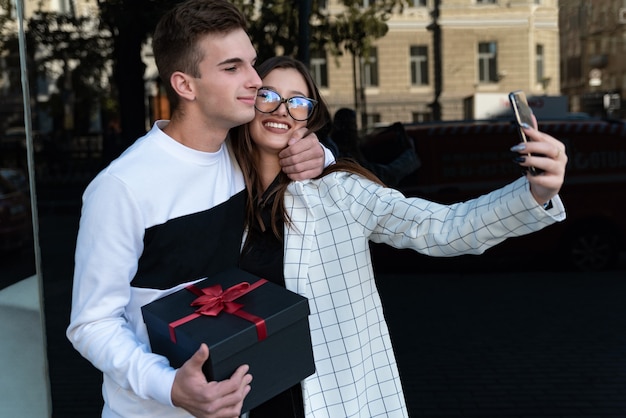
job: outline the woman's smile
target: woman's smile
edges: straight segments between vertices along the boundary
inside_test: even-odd
[[[288,130],[290,126],[285,123],[281,123],[269,121],[262,124],[267,128],[273,128],[277,129]]]

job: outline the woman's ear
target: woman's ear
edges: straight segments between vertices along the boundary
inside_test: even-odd
[[[172,87],[177,94],[183,99],[190,101],[194,101],[196,97],[194,92],[193,85],[192,81],[190,76],[180,71],[176,71],[171,75],[170,80]]]

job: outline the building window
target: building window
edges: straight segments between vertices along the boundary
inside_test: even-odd
[[[497,2],[497,0],[476,0],[476,3],[479,4],[496,4]]]
[[[410,7],[426,7],[427,5],[427,0],[408,0],[409,6]]]
[[[380,114],[376,113],[369,113],[366,115],[364,127],[370,128],[374,127],[378,124],[380,123],[381,119]]]
[[[73,0],[57,0],[57,10],[59,14],[64,14],[72,16],[75,16],[75,9]]]
[[[321,88],[326,88],[329,86],[328,81],[328,72],[327,59],[326,54],[324,50],[312,50],[310,60],[310,72],[314,79],[316,84]]]
[[[316,7],[318,9],[327,9],[328,5],[327,4],[327,0],[317,0],[317,3],[315,3],[314,2],[313,7]]]
[[[428,112],[413,112],[412,115],[412,122],[416,123],[420,123],[432,121],[432,113]]]
[[[13,1],[9,2],[2,2],[7,4],[5,5],[0,5],[0,19],[3,18],[7,18],[12,21],[14,21],[17,19],[17,15],[16,6]]]
[[[497,70],[497,42],[481,42],[478,46],[478,61],[479,83],[495,83],[498,81]]]
[[[410,46],[410,63],[411,85],[418,86],[428,85],[429,81],[428,70],[428,46]]]
[[[545,77],[544,70],[544,46],[538,43],[536,46],[536,77],[537,83],[542,83]]]
[[[364,87],[376,87],[379,85],[378,76],[377,47],[372,47],[367,58],[361,57],[361,64],[362,76]]]

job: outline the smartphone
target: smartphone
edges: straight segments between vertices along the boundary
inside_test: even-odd
[[[534,126],[534,122],[532,117],[533,113],[528,103],[525,93],[520,90],[509,93],[509,98],[517,124],[520,140],[524,142],[530,141],[521,128],[521,124],[525,123],[530,126]],[[529,172],[533,175],[539,174],[543,171],[532,166],[527,168]]]

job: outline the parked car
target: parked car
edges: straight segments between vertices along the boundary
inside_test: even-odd
[[[566,220],[531,235],[510,239],[487,251],[484,255],[503,256],[532,255],[533,259],[560,260],[561,266],[588,271],[604,270],[614,266],[621,252],[626,249],[626,219],[623,215],[626,201],[626,123],[619,121],[570,119],[554,121],[539,121],[540,129],[565,143],[569,159],[561,194],[568,216]],[[464,201],[481,195],[511,182],[520,175],[520,168],[512,162],[513,154],[508,149],[519,141],[514,125],[509,120],[493,121],[464,121],[412,124],[404,124],[405,132],[414,142],[416,151],[422,162],[422,166],[402,181],[398,188],[409,196],[417,196],[444,203]],[[370,133],[364,141],[363,150],[366,156],[372,160],[385,161],[394,157],[396,136],[392,131],[383,128]]]
[[[22,170],[17,169],[13,168],[0,168],[0,177],[2,177],[13,185],[17,189],[23,193],[28,196],[29,194],[29,185],[27,177]]]
[[[25,151],[27,147],[26,140],[26,132],[25,128],[21,126],[7,128],[2,136],[2,140],[0,142],[4,147],[11,148],[18,148]],[[38,131],[32,131],[31,134],[33,141],[33,148],[34,152],[40,152],[43,148],[43,139],[41,135]]]
[[[32,228],[30,204],[29,198],[27,194],[19,190],[4,174],[13,172],[10,170],[0,169],[0,251],[4,252],[21,249],[24,245],[32,240]]]
[[[24,127],[11,127],[0,133],[0,167],[9,166],[26,167],[27,162],[26,157],[27,146],[26,133]],[[33,150],[35,154],[39,154],[43,151],[44,143],[44,138],[39,132],[35,131],[31,133],[32,138]]]

